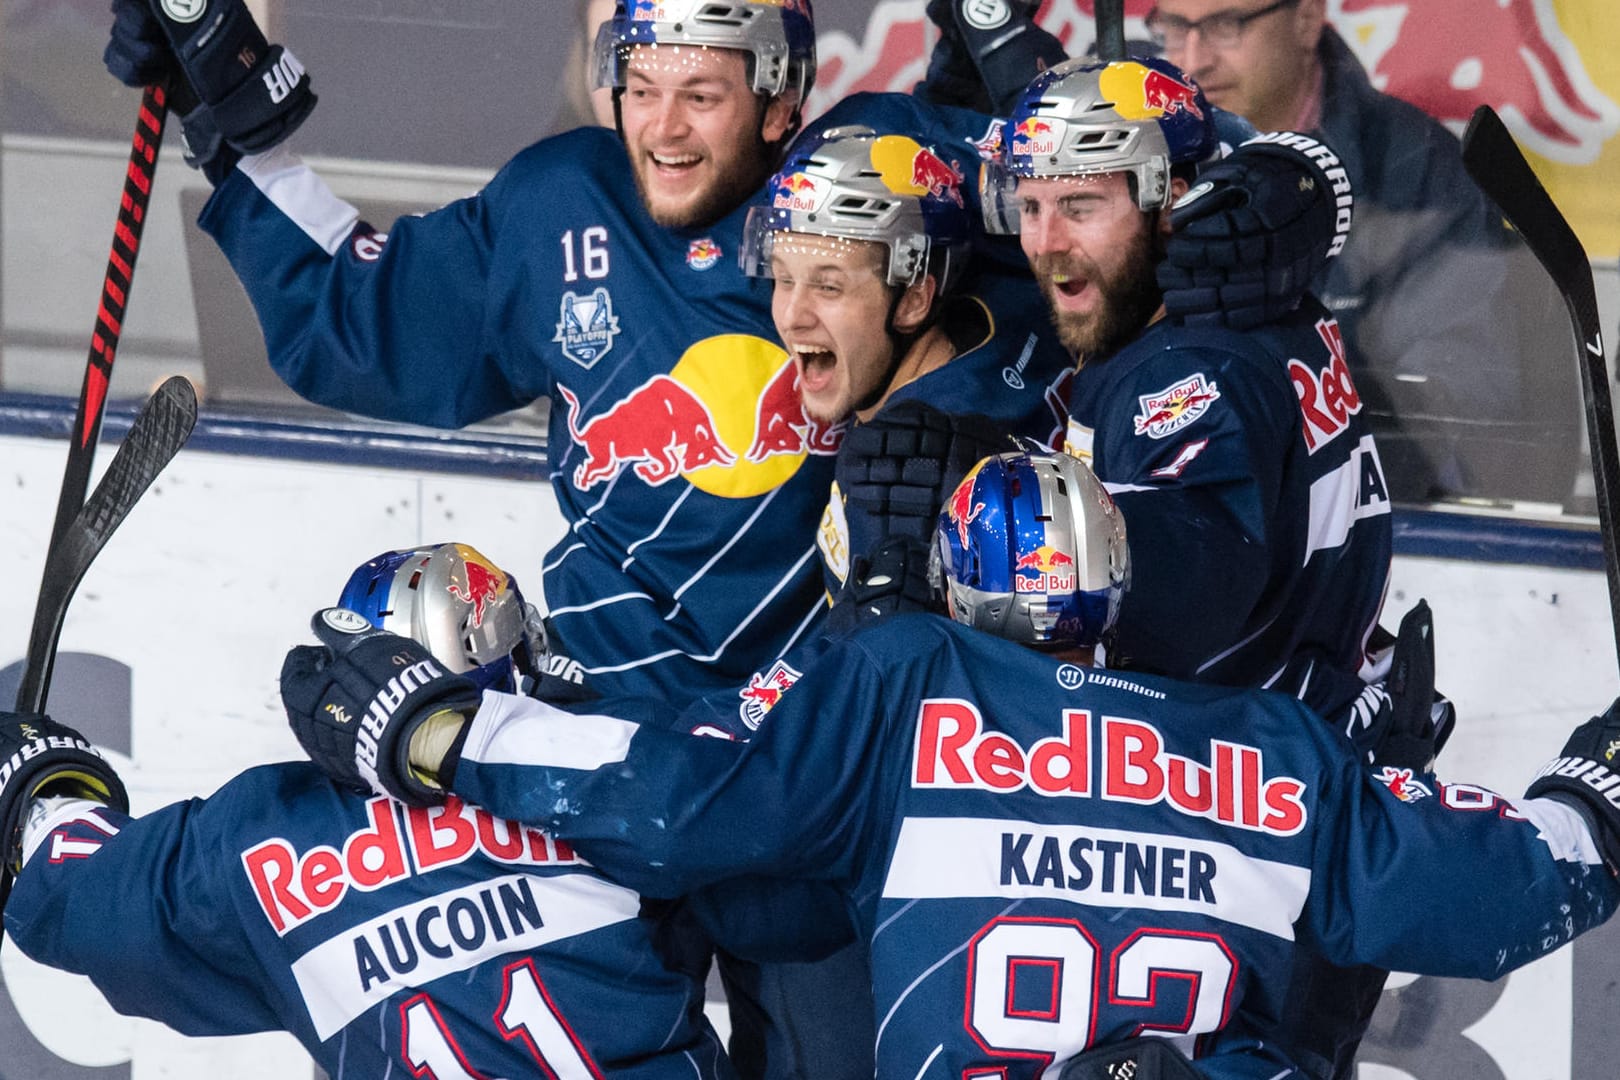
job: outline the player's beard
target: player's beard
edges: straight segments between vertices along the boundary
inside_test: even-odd
[[[1074,254],[1038,256],[1032,264],[1060,340],[1075,357],[1079,368],[1092,361],[1105,360],[1137,336],[1148,324],[1163,303],[1163,295],[1155,278],[1155,268],[1165,255],[1165,240],[1152,225],[1156,217],[1144,215],[1150,227],[1130,243],[1126,260],[1110,275],[1093,261]],[[1083,278],[1099,291],[1100,302],[1092,312],[1082,313],[1061,310],[1055,299],[1054,273]]]
[[[644,159],[632,154],[632,174],[644,207],[659,226],[671,229],[700,228],[717,222],[741,206],[762,186],[772,171],[779,148],[764,141],[760,126],[764,118],[762,109],[751,131],[750,144],[729,161],[709,160],[714,167],[712,178],[695,199],[683,202],[678,206],[655,206],[650,197],[644,173],[649,166]]]

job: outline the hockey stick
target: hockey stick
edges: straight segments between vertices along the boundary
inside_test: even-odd
[[[107,398],[107,392],[147,213],[154,172],[167,114],[167,96],[163,87],[155,85],[144,89],[137,121],[90,347],[51,537],[52,551],[83,505]]]
[[[142,408],[96,489],[48,550],[30,636],[26,662],[16,701],[16,712],[44,713],[60,633],[66,612],[76,588],[98,553],[154,480],[189,438],[197,417],[197,402],[192,384],[177,375],[164,382]]]
[[[1094,18],[1096,30],[1096,56],[1104,63],[1127,59],[1127,47],[1124,20],[1124,0],[1094,0]]]
[[[1594,283],[1590,263],[1579,240],[1529,166],[1504,124],[1489,106],[1480,106],[1474,113],[1463,136],[1462,156],[1468,173],[1514,227],[1551,278],[1566,303],[1580,346],[1580,369],[1600,531],[1603,542],[1608,590],[1618,656],[1620,652],[1620,559],[1616,547],[1615,504],[1620,495],[1620,463]]]

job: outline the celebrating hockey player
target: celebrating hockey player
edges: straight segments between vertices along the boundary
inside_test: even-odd
[[[608,880],[557,839],[452,798],[431,809],[421,804],[438,793],[416,781],[409,804],[354,794],[305,763],[260,766],[237,777],[213,794],[133,819],[117,773],[78,733],[45,717],[0,713],[0,894],[6,933],[23,951],[43,963],[88,975],[120,1012],[157,1019],[189,1035],[219,1035],[286,1029],[332,1077],[411,1075],[730,1080],[732,1070],[701,1010],[701,984],[663,965],[636,894]],[[532,655],[518,583],[468,546],[449,544],[384,554],[356,571],[342,595],[348,632],[388,625],[408,635],[379,634],[349,656],[347,676],[392,683],[401,715],[473,709],[482,689],[512,690]],[[377,720],[355,709],[343,721],[369,732]]]
[[[589,693],[640,692],[682,701],[740,682],[801,639],[822,608],[813,540],[829,489],[838,431],[802,413],[792,363],[773,335],[766,290],[737,269],[743,221],[796,125],[816,68],[809,0],[678,0],[621,2],[595,42],[597,70],[613,91],[620,132],[588,127],[548,139],[518,154],[479,195],[376,231],[282,144],[313,106],[309,75],[290,53],[268,45],[241,0],[176,7],[156,0],[118,0],[108,68],[130,86],[173,77],[201,101],[184,116],[190,156],[217,186],[200,223],[222,245],[255,304],[276,372],[306,399],[368,415],[454,428],[549,397],[553,490],[571,530],[543,563],[551,648],[578,663]],[[863,95],[835,107],[822,124],[862,123],[964,148],[991,130],[988,116],[935,113],[905,95]]]
[[[1123,525],[1098,482],[1072,456],[1010,454],[986,461],[962,483],[938,521],[939,579],[955,622],[924,614],[898,616],[854,633],[783,695],[751,744],[695,739],[604,716],[578,717],[529,699],[487,694],[456,749],[407,755],[453,789],[514,817],[552,827],[607,873],[651,894],[675,893],[743,872],[836,881],[872,947],[879,1078],[1001,1074],[1032,1079],[1095,1047],[1111,1048],[1144,1032],[1173,1038],[1203,1077],[1287,1075],[1265,1033],[1284,1008],[1292,953],[1308,946],[1340,963],[1367,962],[1438,975],[1495,979],[1607,919],[1619,899],[1620,819],[1605,751],[1620,734],[1620,704],[1579,728],[1520,801],[1410,772],[1394,785],[1372,777],[1342,737],[1289,695],[1191,684],[1088,666],[1089,651],[1118,609],[1126,565]],[[342,734],[296,676],[284,688],[294,728]],[[396,747],[409,742],[417,717],[397,712],[378,737]],[[356,747],[329,747],[326,768],[353,777]],[[342,635],[321,629],[333,672],[348,672]],[[401,791],[398,769],[379,769],[374,784]]]

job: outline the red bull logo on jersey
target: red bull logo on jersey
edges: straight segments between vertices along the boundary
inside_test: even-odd
[[[807,173],[799,172],[780,177],[774,185],[775,191],[772,202],[773,208],[793,212],[813,212],[818,210],[826,194],[827,186],[824,181]]]
[[[1413,770],[1409,768],[1399,768],[1392,766],[1384,766],[1378,773],[1374,774],[1374,779],[1385,786],[1402,802],[1415,802],[1423,798],[1433,795],[1433,790],[1424,782],[1416,778]]]
[[[561,302],[560,319],[552,340],[560,345],[563,356],[588,370],[611,350],[615,338],[620,332],[618,321],[613,312],[611,295],[605,287],[598,287],[588,296],[582,296],[570,291],[564,293]]]
[[[1075,591],[1077,581],[1075,562],[1072,556],[1047,544],[1041,546],[1019,557],[1015,564],[1015,591],[1039,593],[1066,593]]]
[[[1057,154],[1065,136],[1067,125],[1065,121],[1055,118],[1027,117],[1014,126],[1010,143],[1010,153],[1016,157],[1044,157]]]
[[[1330,358],[1325,366],[1318,370],[1297,359],[1290,359],[1287,370],[1300,403],[1303,435],[1310,455],[1349,428],[1351,417],[1361,412],[1362,402],[1349,370],[1341,329],[1335,319],[1317,320],[1315,326]]]
[[[466,550],[462,550],[465,581],[451,580],[446,589],[460,601],[473,607],[470,625],[474,628],[482,626],[487,605],[500,595],[506,584],[506,575],[500,571],[474,557],[469,557]]]
[[[275,837],[242,852],[240,859],[253,893],[272,928],[280,935],[338,907],[351,889],[370,892],[406,878],[459,864],[476,855],[510,865],[580,865],[584,864],[567,844],[537,830],[498,818],[451,795],[438,807],[406,807],[382,796],[366,802],[369,826],[352,833],[339,848],[323,845],[300,853],[289,841]]]
[[[572,444],[566,459],[573,464],[569,475],[575,488],[586,492],[630,469],[642,481],[655,487],[682,478],[707,493],[730,498],[752,497],[774,489],[793,475],[807,457],[835,455],[845,426],[821,423],[806,416],[798,390],[796,366],[780,346],[749,335],[722,335],[695,343],[668,374],[655,375],[603,409],[560,383],[558,392]]]
[[[1188,426],[1204,415],[1221,396],[1215,383],[1206,379],[1202,373],[1197,373],[1156,393],[1139,396],[1140,413],[1134,418],[1135,435],[1145,435],[1153,439],[1163,439]]]
[[[698,271],[708,270],[717,264],[722,255],[722,249],[710,238],[706,237],[701,239],[692,241],[689,245],[685,261],[689,267]]]
[[[750,730],[757,730],[766,715],[779,701],[782,695],[795,684],[801,676],[800,672],[779,659],[764,673],[757,672],[750,676],[749,683],[738,692],[741,702],[739,709],[741,719]]]
[[[1288,776],[1266,776],[1264,752],[1259,748],[1210,738],[1206,762],[1168,752],[1161,731],[1144,721],[1106,715],[1100,719],[1100,735],[1094,747],[1091,711],[1071,708],[1062,712],[1058,733],[1023,747],[1009,735],[989,728],[975,704],[961,699],[927,699],[919,707],[911,779],[912,788],[968,788],[1004,794],[1027,790],[1043,796],[1093,798],[1144,805],[1160,805],[1187,816],[1209,819],[1227,826],[1282,836],[1296,835],[1307,823],[1304,782]]]

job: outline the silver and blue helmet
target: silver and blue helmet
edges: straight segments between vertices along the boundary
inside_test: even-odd
[[[793,143],[781,168],[768,180],[764,205],[750,209],[739,258],[742,269],[751,276],[771,277],[771,253],[781,233],[800,233],[882,244],[888,252],[885,280],[890,286],[906,287],[918,283],[926,273],[935,273],[942,293],[965,266],[974,228],[963,189],[975,174],[979,162],[970,154],[938,149],[903,134],[879,134],[865,126],[845,126],[803,135]]]
[[[612,17],[599,28],[593,49],[597,87],[625,87],[631,52],[638,46],[668,45],[733,49],[745,53],[749,59],[751,87],[755,92],[769,97],[796,90],[801,104],[813,86],[816,69],[815,31],[810,0],[620,0]]]
[[[522,675],[536,675],[536,658],[544,653],[544,636],[537,613],[525,603],[516,580],[472,547],[456,542],[384,552],[355,569],[344,587],[337,605],[363,615],[373,626],[414,639],[450,670],[468,675],[479,689],[520,692]]]
[[[1094,646],[1112,625],[1128,582],[1128,553],[1124,521],[1107,492],[1085,464],[1069,454],[1016,451],[985,458],[966,475],[942,508],[937,524],[930,573],[953,620],[1028,645]]]
[[[1071,60],[1040,74],[1025,90],[1003,128],[998,158],[987,165],[981,192],[986,229],[994,234],[1019,232],[1017,185],[1022,178],[1058,178],[1124,172],[1133,177],[1136,203],[1141,210],[1155,210],[1170,204],[1172,166],[1204,162],[1220,153],[1210,105],[1196,83],[1168,61],[1157,57],[1136,57],[1104,63],[1088,59]]]

